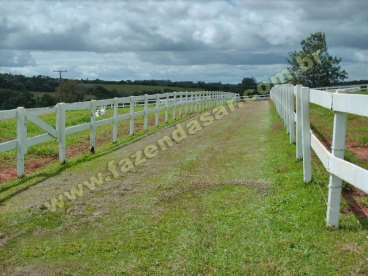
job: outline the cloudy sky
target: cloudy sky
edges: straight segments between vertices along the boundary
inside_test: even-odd
[[[289,52],[298,48],[301,40],[311,32],[322,31],[326,32],[330,52],[343,58],[343,64],[351,79],[368,79],[368,0],[222,0],[137,0],[115,1],[110,0],[98,1],[32,1],[0,0],[0,72],[11,72],[29,75],[41,74],[55,76],[54,69],[68,69],[66,77],[115,80],[130,79],[157,79],[218,81],[236,83],[246,76],[252,76],[260,80],[265,80],[286,67],[286,59]]]

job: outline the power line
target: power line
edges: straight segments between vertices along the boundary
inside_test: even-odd
[[[60,83],[62,80],[62,73],[65,73],[69,71],[65,70],[54,70],[53,72],[59,73],[59,77]]]

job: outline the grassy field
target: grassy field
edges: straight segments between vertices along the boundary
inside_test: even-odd
[[[156,85],[158,86],[144,85],[140,85],[118,84],[102,84],[99,86],[101,86],[109,90],[114,90],[118,92],[122,97],[126,95],[130,95],[133,93],[136,95],[148,93],[154,91],[158,92],[156,93],[165,92],[166,90],[171,91],[197,91],[201,89],[195,88],[188,88],[169,86],[162,86]],[[100,84],[83,84],[87,87],[97,86]]]
[[[368,89],[363,89],[362,91],[361,89],[361,94],[368,94]]]
[[[137,95],[148,93],[154,91],[158,93],[168,91],[166,90],[175,91],[197,91],[201,89],[195,88],[187,88],[172,86],[149,85],[144,85],[122,84],[83,84],[83,86],[90,88],[90,87],[101,86],[109,90],[114,90],[116,91],[123,97],[127,95],[131,95],[133,93]],[[37,96],[41,96],[45,94],[50,94],[50,92],[41,92],[33,91],[32,93]]]
[[[348,150],[347,153],[347,158],[355,162],[364,167],[368,168],[368,118],[349,114],[348,116],[347,145]],[[333,123],[334,113],[324,108],[320,107],[316,105],[312,105],[311,110],[311,124],[314,131],[322,140],[326,145],[330,146],[331,144],[333,132]]]
[[[171,133],[172,129],[165,129],[140,141],[90,161],[80,163],[4,202],[0,208],[0,270],[5,274],[63,275],[150,274],[258,274],[263,275],[276,274],[297,275],[301,274],[326,275],[363,275],[368,273],[367,257],[368,248],[367,231],[344,206],[340,231],[329,231],[325,226],[327,176],[319,163],[313,160],[314,182],[308,185],[302,183],[302,164],[295,161],[295,146],[289,145],[287,136],[281,122],[272,106],[267,102],[258,102],[246,105],[223,120],[215,123],[160,154],[120,179],[113,181],[69,204],[66,209],[54,214],[38,208],[43,201],[91,176],[101,169],[110,160],[127,156],[166,135]]]
[[[58,156],[58,146],[55,140],[47,143],[39,145],[29,148],[26,158],[26,172],[29,174],[53,162],[57,162]],[[67,137],[68,153],[69,159],[79,157],[84,154],[89,154],[89,131],[85,131]],[[3,183],[16,178],[16,150],[0,153],[0,190]],[[16,124],[15,120],[7,120],[5,121],[0,121],[0,142],[8,141],[16,138]],[[66,118],[66,125],[71,126],[85,123],[90,121],[90,111],[68,111]],[[102,126],[97,128],[97,150],[102,146],[111,145],[112,137],[112,126]],[[128,139],[129,125],[129,121],[125,120],[120,123],[119,132],[119,137],[120,141],[124,141]],[[44,131],[32,123],[28,123],[28,137],[32,137],[44,133]],[[56,117],[54,113],[42,116],[43,120],[53,126],[55,126]],[[136,119],[136,130],[138,134],[143,133],[143,116]],[[149,126],[154,127],[154,114],[149,114]],[[112,118],[112,111],[108,110],[105,115],[97,119]],[[129,108],[119,108],[119,114],[124,114],[129,112]],[[160,122],[164,122],[164,112],[162,108],[160,115]],[[135,111],[141,111],[143,107],[137,107]],[[186,114],[189,116],[192,114]]]

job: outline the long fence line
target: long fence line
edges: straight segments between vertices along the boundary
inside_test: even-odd
[[[288,84],[273,87],[270,94],[278,112],[289,134],[291,143],[296,143],[296,159],[303,159],[304,182],[309,183],[312,179],[312,172],[311,149],[315,152],[324,167],[330,175],[328,189],[328,201],[326,221],[328,226],[337,228],[339,225],[342,185],[344,181],[364,192],[368,193],[368,170],[362,168],[345,160],[344,156],[346,145],[347,119],[347,113],[368,117],[368,95],[348,94],[343,90],[337,90],[333,93],[310,88],[299,85],[294,86]],[[330,152],[311,130],[310,125],[310,103],[318,105],[334,112],[333,139]]]
[[[366,89],[368,88],[368,84],[366,83],[364,84],[347,85],[337,86],[325,87],[321,87],[315,88],[319,90],[331,91],[344,89],[346,93],[353,93],[359,91],[363,90],[361,89]]]
[[[167,122],[169,118],[169,111],[174,120],[185,114],[203,111],[230,100],[239,100],[239,95],[234,93],[224,92],[200,91],[202,92],[178,92],[117,98],[102,100],[93,100],[84,102],[66,103],[58,103],[56,106],[47,108],[36,108],[28,109],[21,107],[12,110],[0,111],[0,121],[5,120],[16,119],[16,139],[0,143],[0,153],[13,150],[17,150],[17,174],[19,178],[25,175],[25,158],[28,148],[48,142],[52,140],[56,140],[58,144],[58,154],[60,163],[65,163],[67,159],[67,151],[66,136],[89,130],[90,132],[90,146],[91,152],[96,152],[96,138],[97,128],[104,125],[112,125],[112,143],[118,141],[119,126],[120,122],[124,120],[129,121],[129,135],[134,135],[136,131],[136,119],[143,116],[143,128],[146,132],[149,127],[148,119],[150,114],[154,113],[155,117],[155,127],[160,126],[160,112],[164,111],[164,121]],[[85,110],[90,111],[90,122],[66,127],[66,111]],[[31,122],[40,128],[46,133],[33,137],[28,137],[27,132],[27,122]],[[104,109],[112,108],[112,117],[98,120],[97,117],[100,109]],[[56,119],[56,126],[54,127],[43,120],[40,116],[55,113]],[[119,109],[129,107],[129,113],[125,114],[119,114]],[[138,106],[143,107],[143,111],[136,111]]]

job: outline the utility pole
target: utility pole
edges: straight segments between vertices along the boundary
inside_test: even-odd
[[[53,72],[59,73],[59,77],[60,83],[62,80],[62,73],[65,73],[69,71],[65,70],[54,70]]]

